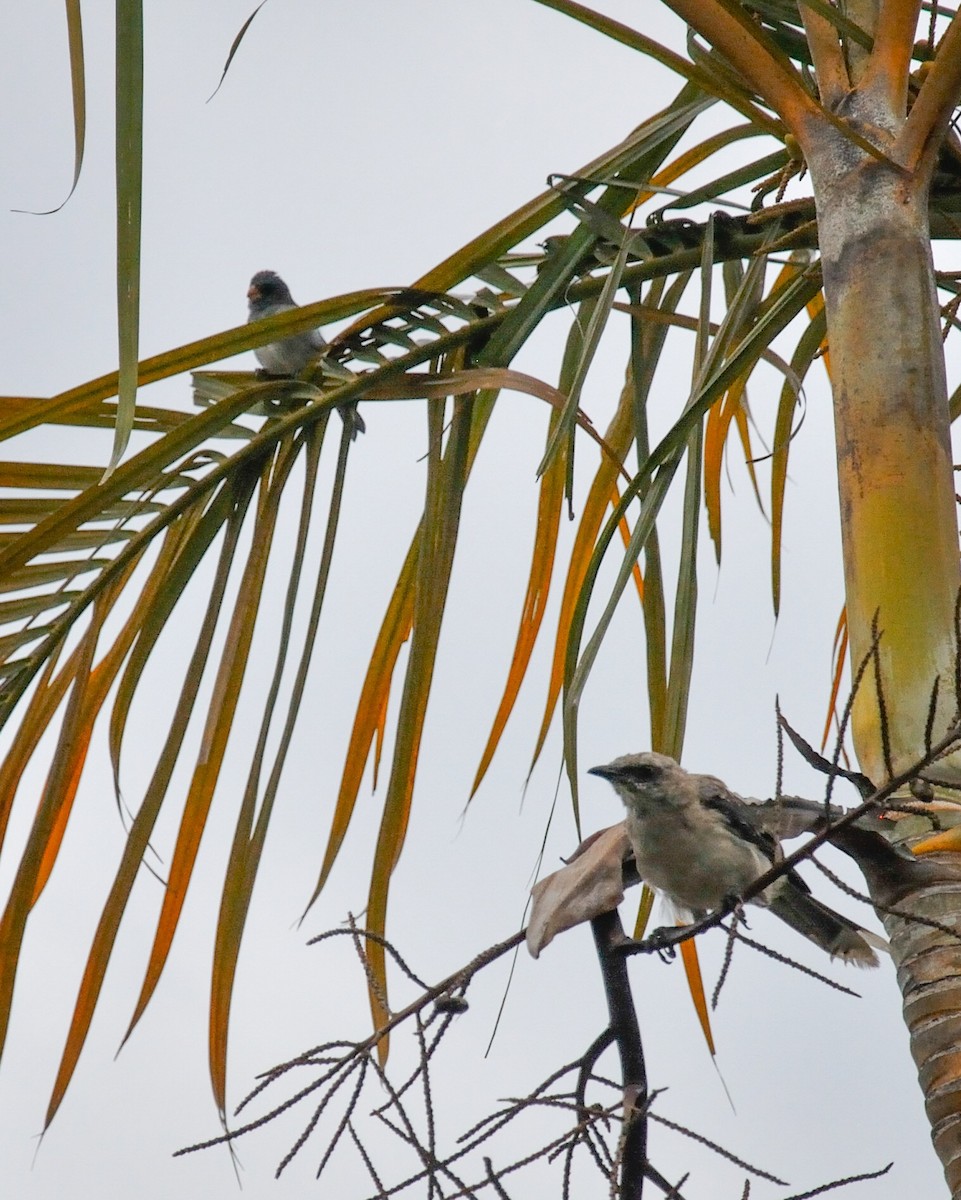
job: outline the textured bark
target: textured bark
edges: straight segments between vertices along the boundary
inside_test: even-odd
[[[903,1014],[932,1132],[932,1140],[943,1167],[952,1198],[961,1197],[961,855],[953,853],[914,856],[880,834],[853,827],[832,838],[832,842],[854,858],[865,875],[872,900],[887,931],[903,1001]],[[912,826],[927,823],[915,818],[897,824],[895,836],[904,836]],[[946,927],[938,929],[924,920]]]
[[[888,932],[903,1003],[903,1013],[927,1116],[931,1124],[931,1139],[942,1165],[951,1196],[961,1196],[961,902],[961,859],[955,854],[939,854],[923,861],[930,874],[926,881],[896,896],[887,888],[871,887],[872,898],[890,907],[931,920],[956,931],[956,936],[911,919],[879,913]]]
[[[958,973],[960,943],[948,934],[904,918],[882,916],[889,936],[903,998],[903,1011],[910,1038],[910,1049],[916,1065],[935,1148],[941,1161],[952,1196],[961,1196],[961,977]],[[899,907],[955,928],[961,937],[961,879],[945,879],[942,883],[924,887],[906,895]]]

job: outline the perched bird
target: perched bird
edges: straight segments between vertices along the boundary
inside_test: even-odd
[[[784,856],[777,841],[752,818],[752,804],[733,794],[719,778],[688,772],[669,756],[651,752],[623,756],[589,771],[609,781],[625,804],[627,814],[625,823],[640,877],[694,917],[702,916],[743,891]],[[865,968],[879,963],[871,943],[885,947],[884,940],[864,930],[813,897],[805,881],[791,869],[751,901],[765,907],[832,956]]]
[[[308,330],[256,348],[255,355],[265,374],[282,377],[299,375],[311,360],[318,357],[328,344],[318,330]],[[273,271],[259,271],[252,277],[248,290],[248,323],[285,312],[298,307],[283,279]],[[366,430],[365,423],[354,405],[345,405],[339,409],[342,418],[352,429],[352,438]]]

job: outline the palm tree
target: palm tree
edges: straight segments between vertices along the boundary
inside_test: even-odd
[[[140,200],[138,14],[120,26],[119,231],[120,370],[43,401],[7,399],[0,420],[5,440],[62,425],[117,432],[109,473],[102,460],[39,469],[30,458],[7,464],[0,518],[14,530],[0,542],[2,718],[14,733],[0,773],[0,838],[28,763],[45,753],[51,765],[0,924],[0,1045],[6,1034],[29,913],[54,871],[97,721],[103,715],[119,795],[122,748],[138,690],[173,623],[192,649],[93,938],[46,1119],[52,1121],[77,1065],[130,897],[196,720],[203,725],[132,1029],[148,1006],[168,959],[245,686],[258,696],[262,714],[224,878],[212,970],[209,1065],[216,1104],[225,1111],[228,1022],[241,940],[288,749],[299,721],[333,562],[351,443],[342,433],[330,495],[318,500],[319,461],[335,407],[416,399],[429,424],[425,502],[370,655],[312,901],[322,892],[353,822],[362,780],[372,758],[387,780],[378,817],[365,921],[374,934],[387,930],[391,876],[405,841],[464,500],[499,394],[514,389],[552,407],[547,442],[539,451],[538,528],[517,641],[473,789],[487,772],[531,663],[580,446],[588,436],[600,447],[565,575],[543,721],[532,755],[536,762],[559,710],[567,775],[577,807],[577,717],[586,682],[624,591],[636,587],[643,605],[651,745],[680,757],[691,688],[698,592],[696,549],[702,505],[720,557],[722,456],[733,437],[753,461],[764,436],[770,445],[771,595],[778,612],[783,504],[799,390],[811,365],[824,355],[834,391],[850,660],[855,673],[870,662],[855,698],[851,731],[861,771],[878,785],[913,767],[956,719],[957,599],[961,584],[949,422],[961,405],[947,390],[941,323],[955,327],[957,277],[935,269],[931,239],[956,239],[961,152],[950,124],[961,95],[961,26],[952,11],[899,0],[830,4],[823,0],[664,0],[689,30],[687,57],[572,0],[540,0],[549,8],[670,68],[680,79],[675,96],[625,138],[508,215],[405,288],[357,290],[147,358],[135,370],[140,386],[192,372],[197,409],[134,403]],[[952,1070],[953,944],[950,934],[885,915],[936,1145],[954,1194],[961,1188]],[[293,382],[208,369],[222,359],[287,334],[340,323],[330,351]],[[651,435],[650,407],[669,329],[690,330],[697,369],[664,437]],[[621,347],[626,381],[610,426],[595,431],[579,403],[601,341]],[[251,652],[268,568],[285,571],[285,599],[271,677],[250,680]],[[955,921],[950,859],[897,891],[897,904],[949,925]],[[551,382],[512,365],[535,331],[566,311],[570,333]],[[746,389],[758,364],[773,364],[783,381],[776,418],[758,434]],[[672,590],[662,563],[665,502],[681,492],[680,567]],[[784,201],[781,191],[800,170],[809,171],[815,198]],[[278,550],[278,523],[295,495],[295,544]],[[314,522],[325,522],[322,553],[308,576],[308,546]],[[934,781],[950,797],[958,765],[941,758]],[[82,82],[74,72],[79,158],[82,146]],[[214,680],[207,712],[194,712],[203,678]],[[891,900],[890,887],[868,872],[876,900]],[[371,971],[385,979],[384,954],[372,946]],[[617,575],[602,593],[602,565],[614,559]],[[380,991],[371,989],[374,1020],[384,1018]],[[772,348],[777,337],[793,339],[789,356]],[[142,447],[123,457],[130,429]]]

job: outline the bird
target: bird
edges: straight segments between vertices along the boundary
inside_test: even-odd
[[[688,772],[671,757],[653,752],[626,754],[587,772],[609,781],[626,806],[626,827],[640,877],[693,918],[700,918],[741,893],[784,857],[780,845],[751,812],[752,806],[714,776]],[[750,901],[767,909],[833,957],[864,968],[879,965],[873,946],[886,947],[886,943],[815,898],[800,875],[792,868]]]
[[[319,330],[308,330],[256,348],[254,353],[264,373],[269,376],[282,377],[299,375],[311,360],[317,358],[328,345]],[[248,323],[289,311],[298,307],[285,281],[275,271],[263,270],[253,275],[248,288]],[[354,405],[345,405],[338,408],[342,418],[350,428],[352,440],[367,429],[365,423]]]

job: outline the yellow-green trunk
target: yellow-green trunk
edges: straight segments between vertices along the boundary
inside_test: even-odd
[[[870,655],[876,627],[881,701],[873,662],[865,674],[855,702],[852,731],[861,767],[875,781],[909,765],[922,756],[933,688],[940,687],[933,737],[941,735],[956,710],[954,613],[961,577],[944,363],[927,221],[927,201],[916,181],[836,140],[832,152],[812,171],[816,187],[832,367],[847,608],[853,672]],[[885,738],[889,741],[891,763],[885,763]]]

